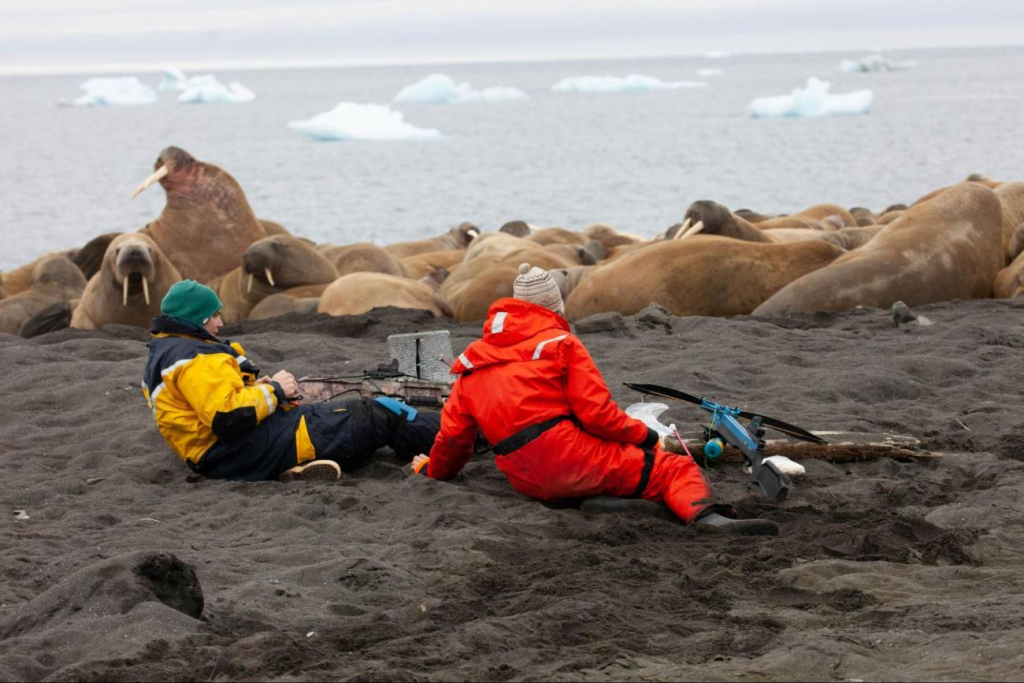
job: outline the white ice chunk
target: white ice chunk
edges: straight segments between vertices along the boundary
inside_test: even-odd
[[[710,76],[716,76],[722,74],[722,70],[714,68],[703,68],[698,71],[698,75],[705,77]]]
[[[403,114],[383,105],[342,102],[329,111],[320,113],[308,120],[289,122],[288,127],[319,140],[350,140],[354,139],[383,140],[434,139],[441,137],[439,130],[418,128],[404,121]]]
[[[450,76],[443,74],[433,74],[417,82],[405,87],[398,92],[394,99],[395,103],[408,104],[442,104],[484,101],[491,102],[521,100],[528,99],[527,95],[517,88],[506,86],[499,86],[479,91],[473,89],[468,82],[457,84]]]
[[[659,421],[658,417],[670,408],[665,403],[649,402],[642,402],[629,405],[624,412],[635,419],[639,420],[662,436],[672,433],[672,429]]]
[[[178,98],[178,103],[242,103],[252,101],[255,97],[254,93],[235,80],[226,87],[213,75],[190,77],[185,88]]]
[[[75,100],[74,104],[81,106],[96,105],[141,105],[154,103],[157,99],[156,92],[151,88],[143,84],[135,77],[117,77],[113,78],[89,78],[78,86],[86,92]]]
[[[187,87],[188,77],[184,72],[177,68],[172,66],[168,66],[163,69],[161,80],[158,86],[158,90],[163,91],[179,91],[183,90]]]
[[[726,58],[731,56],[731,53],[727,51],[709,51],[704,54],[705,58],[714,59],[721,59]]]
[[[552,90],[556,91],[577,92],[603,92],[646,91],[687,88],[706,87],[707,83],[696,81],[682,81],[666,82],[654,77],[644,75],[632,74],[624,78],[611,76],[586,76],[565,78],[552,86]]]
[[[811,117],[831,115],[851,115],[868,113],[873,99],[873,92],[869,89],[834,95],[829,94],[830,83],[811,76],[808,80],[806,87],[794,89],[790,95],[756,98],[748,105],[751,117]]]
[[[844,59],[841,61],[839,67],[840,71],[847,73],[863,73],[889,71],[904,70],[916,67],[918,63],[914,60],[898,61],[892,61],[888,60],[879,54],[871,54],[858,60]]]

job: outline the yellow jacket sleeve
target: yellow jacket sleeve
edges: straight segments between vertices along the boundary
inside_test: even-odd
[[[267,384],[246,386],[236,360],[228,354],[200,354],[180,370],[176,385],[182,394],[195,411],[200,421],[209,426],[218,438],[235,438],[253,428],[277,409],[278,402],[273,385]]]

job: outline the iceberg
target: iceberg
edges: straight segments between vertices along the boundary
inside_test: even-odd
[[[844,59],[840,62],[839,70],[845,73],[866,73],[887,71],[904,70],[917,67],[917,60],[895,61],[886,60],[881,54],[871,54],[858,60]]]
[[[116,77],[112,78],[89,78],[78,86],[86,92],[75,100],[74,104],[79,106],[128,105],[142,105],[155,103],[157,99],[156,92],[151,88],[143,84],[135,77]]]
[[[163,69],[161,80],[158,86],[158,90],[163,91],[179,91],[184,90],[187,86],[188,78],[185,73],[175,67],[168,66]]]
[[[485,101],[490,102],[522,100],[528,99],[527,95],[516,87],[500,86],[479,91],[474,89],[466,82],[458,84],[451,77],[444,74],[433,74],[416,83],[405,87],[398,92],[394,99],[397,104],[441,104]]]
[[[251,101],[256,98],[254,93],[237,81],[232,82],[226,87],[212,75],[205,75],[189,78],[186,86],[179,96],[177,102],[182,103],[242,103]]]
[[[318,140],[385,140],[434,139],[442,137],[438,130],[418,128],[404,121],[403,114],[383,105],[342,102],[329,111],[318,114],[309,120],[295,121],[288,123],[288,127]]]
[[[664,82],[657,78],[643,75],[632,74],[624,78],[609,76],[586,76],[565,78],[552,86],[552,90],[570,92],[603,92],[646,91],[686,88],[706,87],[707,83],[696,81],[686,81]]]
[[[706,77],[709,76],[716,76],[722,74],[722,70],[714,68],[706,68],[698,70],[698,75]]]
[[[750,116],[757,118],[784,117],[812,117],[832,115],[852,115],[868,113],[873,99],[873,91],[869,89],[834,95],[829,94],[830,83],[811,76],[803,89],[795,88],[790,95],[756,98],[749,105]]]

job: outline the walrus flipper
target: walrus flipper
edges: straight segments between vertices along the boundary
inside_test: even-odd
[[[26,320],[20,328],[19,333],[22,337],[30,338],[69,327],[72,315],[72,308],[69,302],[63,301],[51,305]]]

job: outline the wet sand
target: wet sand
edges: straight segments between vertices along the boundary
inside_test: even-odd
[[[658,517],[589,516],[571,507],[545,506],[514,493],[486,455],[474,458],[459,478],[446,484],[412,476],[390,451],[336,484],[233,483],[195,479],[163,442],[138,388],[146,355],[146,332],[121,326],[93,333],[67,330],[29,340],[0,335],[2,503],[7,515],[0,538],[0,679],[7,680],[653,680],[664,679],[971,680],[1020,679],[1024,672],[1024,450],[1022,301],[975,301],[921,307],[935,325],[894,327],[889,312],[874,309],[785,319],[623,318],[582,336],[622,407],[640,399],[621,382],[656,382],[769,414],[814,430],[907,434],[944,458],[929,462],[830,463],[811,459],[784,505],[769,505],[736,466],[723,465],[709,475],[719,499],[781,524],[780,538],[738,538],[686,527]],[[479,334],[479,326],[436,320],[423,313],[385,309],[350,318],[295,316],[228,326],[223,336],[242,343],[264,370],[349,375],[385,362],[388,333],[447,328],[457,353]],[[696,429],[705,414],[679,403],[666,418]]]

